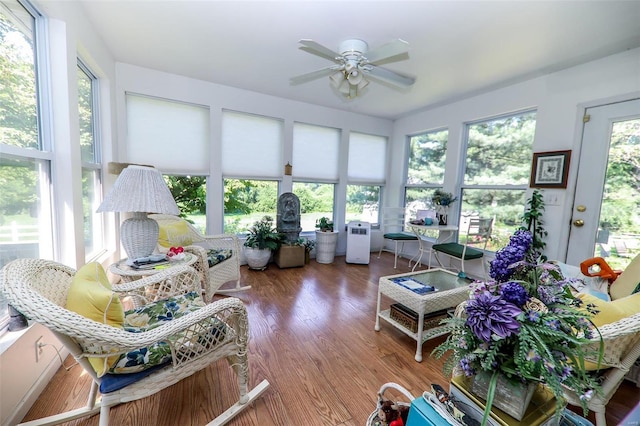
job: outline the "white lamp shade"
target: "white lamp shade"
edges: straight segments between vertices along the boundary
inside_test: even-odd
[[[121,172],[114,185],[97,210],[97,212],[133,212],[156,213],[175,215],[180,213],[179,209],[159,170],[152,167],[130,165]]]
[[[122,171],[111,190],[98,208],[97,212],[129,212],[134,213],[133,217],[126,220],[121,224],[121,236],[122,244],[130,260],[146,257],[152,254],[156,248],[159,234],[159,228],[156,221],[147,217],[147,213],[158,213],[174,215],[179,215],[179,209],[160,172],[152,167],[130,165]]]

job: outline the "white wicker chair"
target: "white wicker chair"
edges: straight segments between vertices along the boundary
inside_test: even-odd
[[[633,366],[636,360],[640,358],[640,313],[599,327],[605,347],[604,359],[601,365],[605,369],[602,373],[602,395],[595,394],[587,404],[589,409],[595,413],[597,426],[602,426],[606,425],[605,411],[607,403],[616,392],[625,376]],[[564,396],[571,405],[580,406],[580,395],[567,389]],[[599,348],[600,338],[597,334],[593,339],[595,351]]]
[[[108,426],[110,407],[152,395],[205,368],[219,359],[226,358],[238,376],[239,396],[238,402],[216,418],[210,425],[224,424],[269,387],[266,379],[248,393],[248,324],[246,308],[238,298],[227,298],[205,305],[196,311],[147,331],[135,333],[90,320],[65,308],[67,296],[75,270],[55,262],[37,259],[18,259],[6,265],[0,272],[0,289],[10,304],[31,319],[51,329],[93,380],[86,407],[38,420],[30,424],[57,424],[100,412],[100,426]],[[171,345],[172,363],[121,389],[98,396],[100,384],[105,376],[98,377],[87,358],[111,356],[149,346],[161,340]],[[126,284],[113,286],[113,290],[145,303],[190,291],[200,291],[197,272],[189,266],[177,266],[157,274]],[[212,333],[212,319],[224,324],[224,333]]]
[[[240,251],[241,249],[238,237],[230,234],[210,235],[203,235],[194,227],[190,223],[186,222],[193,244],[189,246],[184,247],[185,251],[193,253],[199,256],[201,260],[193,266],[201,273],[203,281],[203,287],[207,301],[211,301],[215,294],[230,294],[239,291],[248,290],[252,286],[240,286]],[[207,249],[230,249],[232,253],[231,257],[209,268],[207,258]],[[179,217],[170,215],[158,214],[152,214],[148,216],[157,221],[160,226],[165,225],[169,225],[178,221],[184,221]],[[221,286],[230,281],[235,281],[235,287],[222,289]]]

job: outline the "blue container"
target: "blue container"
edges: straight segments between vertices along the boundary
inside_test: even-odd
[[[440,416],[430,404],[426,402],[422,396],[412,401],[407,420],[407,426],[451,426],[448,422]]]

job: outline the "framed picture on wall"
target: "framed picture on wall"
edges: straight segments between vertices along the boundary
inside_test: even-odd
[[[571,150],[564,151],[556,151],[533,153],[533,162],[531,172],[530,187],[545,188],[566,188],[571,155]]]

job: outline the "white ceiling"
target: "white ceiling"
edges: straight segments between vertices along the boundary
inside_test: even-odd
[[[459,99],[640,46],[640,1],[303,1],[288,1],[140,0],[134,1],[87,0],[80,2],[95,29],[99,33],[117,61],[299,101],[392,119],[413,111]],[[327,77],[293,87],[288,81],[291,77],[329,66],[332,62],[299,49],[299,39],[312,39],[335,51],[344,39],[359,38],[367,41],[371,50],[396,38],[406,40],[410,45],[409,59],[382,66],[415,77],[418,81],[408,90],[400,90],[373,81],[357,99],[348,100],[334,92]]]

